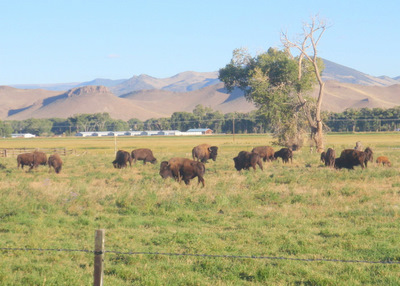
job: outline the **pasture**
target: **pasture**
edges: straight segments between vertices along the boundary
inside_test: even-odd
[[[326,168],[320,161],[319,154],[310,152],[306,146],[294,153],[292,165],[276,161],[264,164],[264,170],[236,172],[232,158],[243,150],[250,151],[254,146],[269,145],[278,151],[280,147],[271,145],[272,139],[269,135],[256,135],[177,137],[90,138],[72,138],[0,139],[0,148],[75,148],[76,154],[63,157],[64,165],[60,174],[48,173],[48,167],[42,166],[31,172],[17,168],[16,157],[0,158],[0,248],[85,249],[93,250],[95,229],[106,229],[106,250],[120,252],[146,252],[292,258],[297,259],[314,259],[400,262],[400,134],[385,133],[381,134],[327,134],[325,146],[334,148],[338,157],[342,149],[355,147],[355,141],[361,141],[364,147],[370,146],[374,152],[374,163],[369,163],[367,169],[337,170]],[[261,259],[138,254],[105,253],[104,285],[400,285],[400,265],[353,262],[309,261],[278,259]],[[62,252],[0,251],[0,285],[92,285],[93,254],[82,252]],[[159,163],[172,157],[191,157],[191,148],[203,142],[219,147],[217,160],[206,163],[205,188],[197,184],[197,178],[188,186],[159,176]],[[138,148],[151,148],[158,161],[155,165],[138,163],[130,168],[114,169],[111,163],[114,159],[115,142],[118,149],[129,151]],[[375,159],[379,156],[388,156],[393,167],[376,166]]]

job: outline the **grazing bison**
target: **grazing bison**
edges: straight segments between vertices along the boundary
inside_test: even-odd
[[[233,158],[235,165],[236,170],[240,172],[243,169],[248,170],[251,166],[255,172],[256,168],[256,164],[259,166],[262,171],[264,169],[263,168],[260,155],[257,153],[250,152],[244,151],[240,151],[242,152],[239,152],[238,156]]]
[[[58,174],[61,171],[63,162],[62,161],[60,155],[56,153],[54,154],[49,156],[48,160],[49,172],[51,172],[51,168],[53,167],[55,172]]]
[[[332,148],[328,148],[328,149],[325,156],[325,166],[332,167],[336,166],[335,165],[335,152]]]
[[[192,149],[192,156],[193,160],[201,161],[203,163],[207,163],[208,160],[211,159],[214,161],[216,160],[218,153],[218,147],[216,146],[212,146],[208,144],[202,144],[197,146]]]
[[[391,163],[387,157],[385,156],[380,156],[376,159],[376,163],[379,164],[385,165],[389,167],[391,167]]]
[[[278,151],[274,153],[274,158],[277,159],[278,157],[282,158],[283,163],[288,163],[290,158],[291,163],[292,161],[293,153],[291,149],[289,148],[283,148]]]
[[[272,147],[268,146],[261,146],[253,148],[251,152],[256,153],[258,153],[265,163],[267,161],[269,162],[274,160],[274,151]]]
[[[367,155],[365,152],[356,150],[354,149],[346,149],[341,152],[340,158],[335,159],[335,167],[339,169],[344,168],[350,169],[354,169],[354,166],[356,166],[360,165],[363,170],[366,160]]]
[[[185,158],[173,158],[168,161],[162,161],[160,165],[160,171],[159,173],[163,179],[170,177],[174,178],[177,181],[183,180],[187,186],[192,178],[198,177],[198,183],[200,183],[201,181],[203,188],[205,184],[203,177],[205,173],[205,165],[201,162],[199,162]]]
[[[25,166],[29,166],[31,170],[33,167],[33,162],[34,158],[33,153],[22,153],[24,154],[19,154],[17,157],[17,167],[18,169],[21,165],[21,169],[25,168],[23,167]]]
[[[116,154],[116,158],[115,159],[112,163],[114,167],[119,169],[127,167],[127,163],[129,162],[130,167],[132,163],[132,159],[129,152],[122,150],[118,150]]]
[[[38,151],[34,151],[33,154],[33,167],[30,168],[36,168],[40,165],[47,165],[47,156],[44,152]]]
[[[144,148],[140,148],[142,149],[136,149],[131,152],[132,161],[133,159],[135,164],[137,160],[143,160],[143,164],[145,164],[148,162],[155,164],[157,160],[153,155],[153,153],[150,149]]]

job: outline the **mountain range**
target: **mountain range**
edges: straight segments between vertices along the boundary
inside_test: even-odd
[[[108,112],[112,118],[126,120],[133,118],[144,120],[151,118],[169,117],[173,112],[182,111],[192,112],[198,103],[223,113],[234,112],[248,112],[256,108],[253,104],[247,101],[240,90],[236,90],[230,95],[218,79],[218,72],[195,72],[187,71],[168,78],[159,79],[146,75],[134,76],[128,79],[113,80],[107,79],[97,79],[88,82],[55,84],[0,86],[0,120],[21,120],[29,118],[67,118],[75,114],[86,113]],[[325,67],[322,78],[326,81],[325,90],[325,95],[322,108],[329,111],[340,112],[348,108],[378,107],[388,108],[400,105],[400,77],[393,78],[385,77],[374,77],[324,59]],[[313,95],[317,97],[317,89]]]

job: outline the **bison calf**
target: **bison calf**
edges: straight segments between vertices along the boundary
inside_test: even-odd
[[[380,156],[376,159],[376,163],[379,165],[380,164],[385,165],[389,167],[391,167],[391,163],[387,157],[385,156]]]
[[[240,151],[242,152],[239,152],[238,156],[233,158],[235,165],[236,170],[240,172],[243,169],[248,170],[251,166],[255,172],[256,169],[256,165],[258,165],[262,171],[264,169],[263,168],[260,155],[257,153],[250,152],[244,151]]]
[[[203,163],[207,163],[208,160],[211,159],[214,161],[216,160],[218,153],[218,147],[216,146],[212,146],[208,144],[202,144],[197,146],[192,149],[192,156],[193,160],[201,161]]]
[[[144,165],[145,164],[148,162],[155,164],[157,160],[153,155],[153,153],[150,149],[144,148],[140,148],[142,149],[136,149],[131,152],[132,161],[133,159],[135,164],[137,160],[142,160]]]
[[[48,160],[49,172],[51,172],[51,168],[53,167],[55,172],[58,174],[61,171],[63,162],[62,161],[60,155],[56,153],[54,154],[49,156]]]
[[[278,151],[274,153],[274,158],[277,159],[278,157],[282,158],[282,162],[284,163],[288,163],[290,158],[291,163],[292,161],[293,153],[291,149],[289,148],[283,148]]]
[[[122,150],[118,150],[116,154],[116,158],[115,159],[112,163],[114,167],[114,168],[118,168],[120,169],[126,167],[127,167],[127,163],[129,162],[130,167],[132,163],[132,159],[129,152]]]

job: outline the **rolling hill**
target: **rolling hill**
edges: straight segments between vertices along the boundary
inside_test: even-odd
[[[241,91],[235,90],[232,94],[228,94],[222,83],[218,79],[218,72],[203,73],[187,71],[168,78],[160,79],[145,75],[135,76],[127,80],[118,80],[96,79],[89,82],[77,83],[67,91],[58,91],[56,85],[45,85],[39,87],[50,86],[52,90],[32,88],[34,89],[24,89],[6,86],[0,86],[0,120],[21,120],[31,118],[50,118],[54,117],[65,118],[81,113],[87,113],[108,112],[113,118],[125,120],[136,118],[143,120],[151,118],[169,117],[173,112],[182,111],[192,112],[196,105],[200,104],[225,113],[232,112],[248,112],[255,109],[254,105],[246,100]],[[341,112],[348,108],[378,107],[387,108],[400,105],[400,83],[396,78],[392,79],[387,77],[373,77],[349,68],[325,60],[326,69],[323,76],[326,81],[323,109],[328,111]],[[73,84],[62,84],[58,86],[68,87]]]

